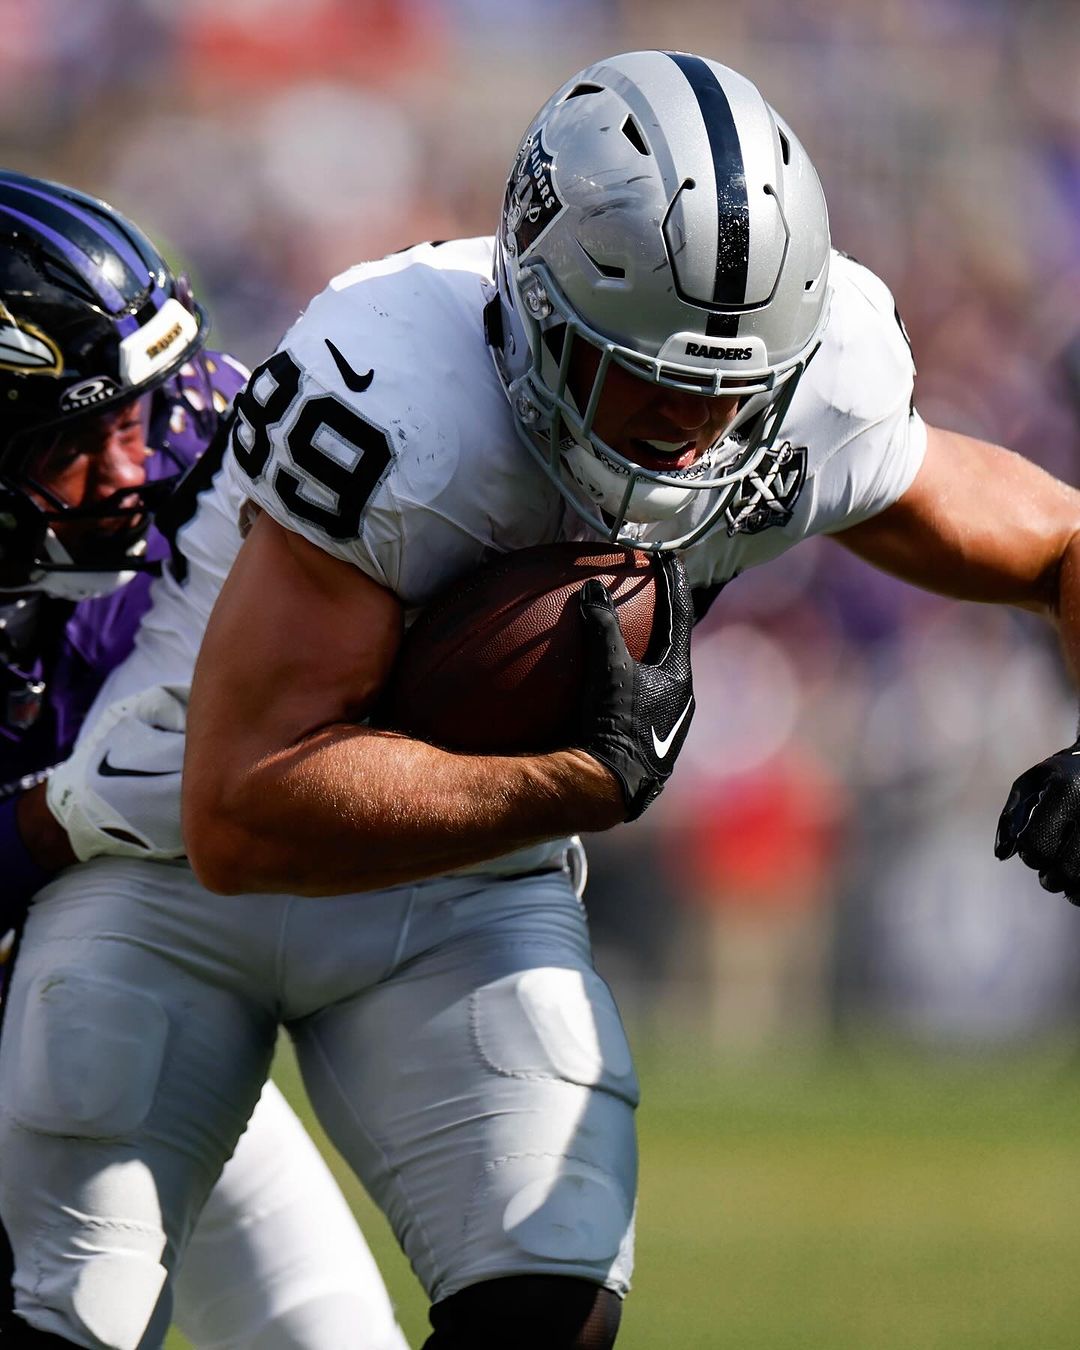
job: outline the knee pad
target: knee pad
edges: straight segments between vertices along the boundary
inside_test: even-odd
[[[621,1301],[615,1293],[589,1281],[561,1276],[528,1275],[489,1280],[468,1287],[431,1308],[430,1319],[434,1330],[422,1350],[504,1350],[507,1345],[518,1350],[609,1350],[614,1344],[621,1317]]]

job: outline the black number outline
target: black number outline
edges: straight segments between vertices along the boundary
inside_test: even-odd
[[[274,474],[273,487],[280,500],[293,515],[322,529],[331,539],[340,540],[358,537],[363,510],[392,460],[392,451],[389,436],[332,394],[324,394],[305,400],[296,422],[288,434],[287,442],[293,462],[311,476],[312,480],[336,495],[336,508],[325,507],[300,496],[301,479],[282,465]],[[322,427],[329,428],[360,453],[354,466],[348,467],[319,448],[314,439]]]
[[[302,371],[287,351],[278,351],[254,371],[247,384],[235,400],[236,423],[232,435],[232,450],[237,463],[254,481],[260,478],[270,457],[272,448],[268,432],[269,427],[282,422],[299,391]],[[254,389],[266,373],[273,379],[275,387],[263,401],[258,398]],[[251,445],[245,445],[240,436],[241,425],[251,434]]]
[[[334,507],[314,503],[301,495],[302,478],[283,465],[277,466],[270,485],[289,514],[319,528],[334,541],[358,537],[364,508],[394,458],[390,436],[332,393],[321,393],[303,401],[294,423],[283,437],[292,462],[336,498]],[[239,465],[254,481],[262,477],[271,456],[270,426],[283,424],[300,391],[302,370],[287,351],[279,351],[255,371],[236,403],[236,421],[232,436],[232,451]],[[357,460],[350,468],[319,448],[314,441],[324,426],[357,451]],[[264,401],[256,397],[253,388],[265,371],[276,384]],[[247,428],[251,443],[245,446],[239,435],[241,425]]]

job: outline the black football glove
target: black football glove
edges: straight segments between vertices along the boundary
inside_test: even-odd
[[[586,626],[587,673],[580,746],[613,771],[621,783],[627,805],[626,821],[636,819],[658,795],[671,772],[690,725],[694,709],[690,656],[693,604],[683,565],[673,554],[662,556],[656,624],[668,626],[670,636],[666,650],[656,665],[634,661],[628,652],[609,591],[596,579],[587,580],[580,593],[580,607]]]
[[[1079,739],[1074,745],[1058,752],[1028,770],[1015,781],[998,823],[995,850],[996,858],[1004,860],[1018,853],[1022,861],[1039,873],[1040,884],[1049,892],[1064,892],[1071,903],[1080,904],[1080,743]]]

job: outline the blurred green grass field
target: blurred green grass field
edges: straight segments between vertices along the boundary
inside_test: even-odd
[[[1057,1350],[1074,1350],[1080,1342],[1080,1146],[1080,1057],[1058,1048],[1032,1057],[976,1061],[918,1059],[879,1047],[743,1063],[707,1062],[688,1051],[637,1048],[644,1097],[639,1117],[642,1155],[637,1273],[618,1344],[626,1350],[716,1350]],[[421,1346],[426,1334],[426,1303],[383,1222],[339,1160],[330,1159],[375,1251],[411,1345]],[[320,1141],[325,1143],[305,1104],[290,1052],[283,1048],[274,1075]],[[174,1333],[168,1350],[186,1344]]]

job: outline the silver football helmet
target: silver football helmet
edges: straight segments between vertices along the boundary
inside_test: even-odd
[[[590,526],[611,539],[644,548],[682,548],[726,518],[729,529],[737,528],[734,504],[748,481],[776,474],[774,441],[801,375],[820,342],[827,316],[830,245],[826,205],[816,172],[799,142],[750,81],[714,61],[681,53],[643,50],[590,65],[562,87],[537,114],[521,143],[508,183],[495,254],[499,322],[488,337],[520,434],[549,477]],[[708,396],[738,396],[738,411],[720,439],[689,468],[660,471],[643,467],[612,449],[592,429],[612,362],[657,385]],[[645,542],[634,527],[675,517],[703,492],[714,498],[662,544]],[[587,342],[600,354],[592,388],[575,396],[567,385],[572,348]]]

